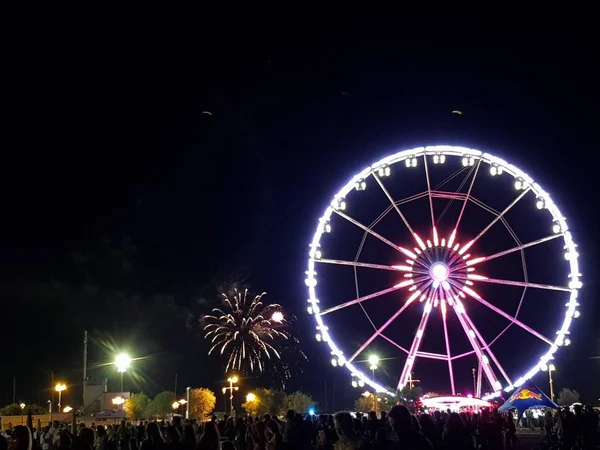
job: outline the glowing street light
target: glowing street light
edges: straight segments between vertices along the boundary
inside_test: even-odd
[[[256,401],[257,398],[255,394],[253,393],[248,393],[246,397],[246,402],[250,403]]]
[[[368,361],[370,365],[370,369],[372,372],[372,376],[373,382],[375,379],[374,372],[378,367],[379,359],[380,358],[376,355],[373,354],[369,356]]]
[[[72,411],[73,409],[72,407],[68,406],[66,406],[63,410],[64,413],[68,413]]]
[[[239,390],[239,386],[233,386],[239,381],[238,377],[234,375],[234,376],[227,378],[227,380],[229,383],[229,387],[224,387],[222,390],[224,394],[229,390],[230,392],[230,414],[234,413],[233,412],[233,392]]]
[[[115,405],[122,405],[125,403],[125,399],[123,397],[119,396],[112,399],[112,404]]]
[[[116,356],[114,363],[118,371],[121,375],[121,396],[125,395],[124,394],[124,374],[130,366],[132,360],[129,355],[125,353],[121,353]]]
[[[549,375],[550,398],[553,402],[554,400],[553,381],[552,376],[552,372],[556,370],[556,368],[554,364],[550,364],[548,365],[544,365],[540,368],[544,371],[547,371]]]
[[[272,315],[271,320],[274,322],[279,323],[283,322],[284,318],[284,316],[282,312],[280,311],[275,311]]]
[[[171,405],[173,410],[175,410],[179,408],[180,404],[178,401],[176,401],[171,404],[173,405]]]
[[[21,409],[21,418],[22,418],[21,422],[23,425],[24,420],[23,417],[24,413],[25,403],[22,403],[19,405]]]
[[[66,390],[67,388],[66,384],[62,383],[58,383],[55,387],[55,391],[57,391],[59,396],[58,401],[58,410],[60,411],[61,408],[62,392]]]

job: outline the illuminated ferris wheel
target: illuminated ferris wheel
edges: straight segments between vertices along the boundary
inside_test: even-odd
[[[329,201],[311,241],[305,282],[308,288],[308,311],[316,322],[316,339],[328,348],[332,365],[347,369],[355,381],[387,394],[408,384],[414,371],[455,395],[471,385],[471,367],[477,367],[476,393],[492,398],[520,386],[549,364],[560,347],[570,344],[569,330],[573,319],[579,316],[577,297],[582,286],[576,246],[564,216],[546,190],[517,167],[490,154],[462,147],[434,146],[401,151],[383,159],[357,173]],[[373,352],[390,361],[385,372],[373,370]]]

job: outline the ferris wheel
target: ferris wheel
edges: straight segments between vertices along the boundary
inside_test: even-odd
[[[308,310],[316,324],[316,339],[328,348],[332,365],[348,370],[355,381],[388,395],[412,382],[414,370],[438,389],[442,387],[453,394],[464,393],[468,385],[487,400],[520,386],[541,370],[545,370],[560,347],[569,345],[572,320],[578,317],[578,295],[582,285],[576,246],[564,216],[546,190],[519,168],[486,152],[456,146],[430,146],[401,151],[358,171],[328,202],[311,241],[305,281],[308,291]],[[373,352],[386,361],[384,371],[373,365]],[[476,366],[479,375],[474,387],[470,377]]]

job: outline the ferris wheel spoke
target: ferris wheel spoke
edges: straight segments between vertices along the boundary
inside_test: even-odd
[[[403,351],[408,354],[409,351],[384,334],[382,333],[381,332],[380,337],[384,339],[399,349]]]
[[[468,203],[471,192],[481,164],[483,159],[479,159],[478,163],[475,169],[474,174],[472,179],[468,190],[463,202],[456,224],[454,228],[455,230],[458,229],[461,220],[467,203]]]
[[[448,331],[447,324],[446,320],[447,314],[446,302],[442,302],[441,305],[442,317],[445,342],[447,357],[447,361],[451,385],[452,395],[456,395],[455,387],[453,371],[452,360]]]
[[[465,312],[463,316],[467,323],[473,331],[483,346],[487,351],[488,354],[494,363],[509,385],[513,384],[509,377],[501,365],[492,351],[490,347],[484,339],[480,332],[475,326],[469,315]]]
[[[466,277],[460,276],[454,276],[455,279],[468,280],[474,280],[483,282],[488,283],[506,285],[522,287],[534,288],[548,290],[570,292],[573,290],[564,286],[559,286],[535,283],[510,280],[488,278],[480,275],[470,274]]]
[[[500,213],[482,230],[479,234],[460,249],[459,254],[461,255],[486,233],[496,222],[503,218],[505,214],[509,212],[518,202],[524,195],[528,193],[531,188],[529,186],[523,190],[523,192],[514,200]]]
[[[493,311],[507,319],[512,323],[520,327],[531,334],[535,336],[549,345],[553,345],[552,341],[535,330],[504,311],[488,302],[476,293],[476,292],[469,288],[463,288],[463,292],[464,292],[472,298],[479,302]],[[450,283],[458,289],[460,289],[454,282],[450,281]]]
[[[370,338],[365,341],[361,346],[348,360],[348,362],[352,362],[374,339],[381,335],[382,332],[403,312],[413,301],[406,301],[398,310],[395,314],[390,317],[380,328],[376,330]]]
[[[347,220],[379,240],[391,247],[397,251],[401,251],[398,246],[389,240],[374,231],[370,228],[364,225],[358,221],[338,210],[334,210],[335,213]]]
[[[409,279],[391,287],[374,293],[363,296],[347,302],[343,303],[327,309],[321,310],[318,315],[322,316],[345,308],[362,302],[368,300],[390,293],[403,288],[410,285],[414,283],[413,279]]]
[[[381,180],[377,175],[378,174],[373,173],[373,176],[388,199],[394,208],[405,225],[411,234],[414,235],[414,232],[412,228],[405,217],[400,210],[397,204],[388,191]]]
[[[414,363],[415,362],[425,329],[426,325],[432,309],[432,304],[430,300],[427,300],[424,306],[424,311],[411,346],[398,383],[398,389],[402,389],[406,384],[411,374]]]
[[[427,155],[424,153],[423,155],[427,186],[428,195],[430,208],[430,212],[432,225],[432,229],[435,230],[435,226],[436,226],[433,206],[432,195],[429,173],[427,161]]]
[[[405,265],[394,265],[394,266],[360,262],[356,261],[337,260],[331,259],[322,258],[320,259],[315,259],[316,262],[328,264],[338,265],[342,265],[358,267],[377,269],[392,271],[409,272],[420,274],[427,274],[427,272],[423,271],[414,270],[411,266]]]
[[[460,301],[453,303],[453,308],[466,336],[470,343],[487,378],[490,385],[494,389],[499,389],[501,385],[497,379],[490,365],[485,362],[487,359],[484,354],[474,334],[470,333],[470,329],[464,317],[464,307],[459,310]]]
[[[455,267],[457,268],[467,266],[473,266],[482,262],[489,261],[508,254],[526,249],[542,243],[550,241],[564,235],[563,233],[560,233],[549,236],[524,244],[516,246],[511,248],[488,256],[478,257],[472,259],[467,261],[464,265]]]

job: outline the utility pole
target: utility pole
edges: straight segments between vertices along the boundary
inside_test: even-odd
[[[16,404],[16,377],[13,377],[13,404]]]
[[[175,376],[175,381],[174,392],[176,398],[177,396],[177,391],[178,377],[178,373],[176,373]]]
[[[477,396],[476,395],[477,389],[476,372],[476,369],[474,368],[472,368],[473,386],[473,395]]]
[[[83,411],[85,408],[86,395],[87,375],[87,350],[88,340],[87,329],[84,332],[84,338],[83,345],[84,343],[83,352],[83,369],[82,392],[82,401],[81,403]]]

